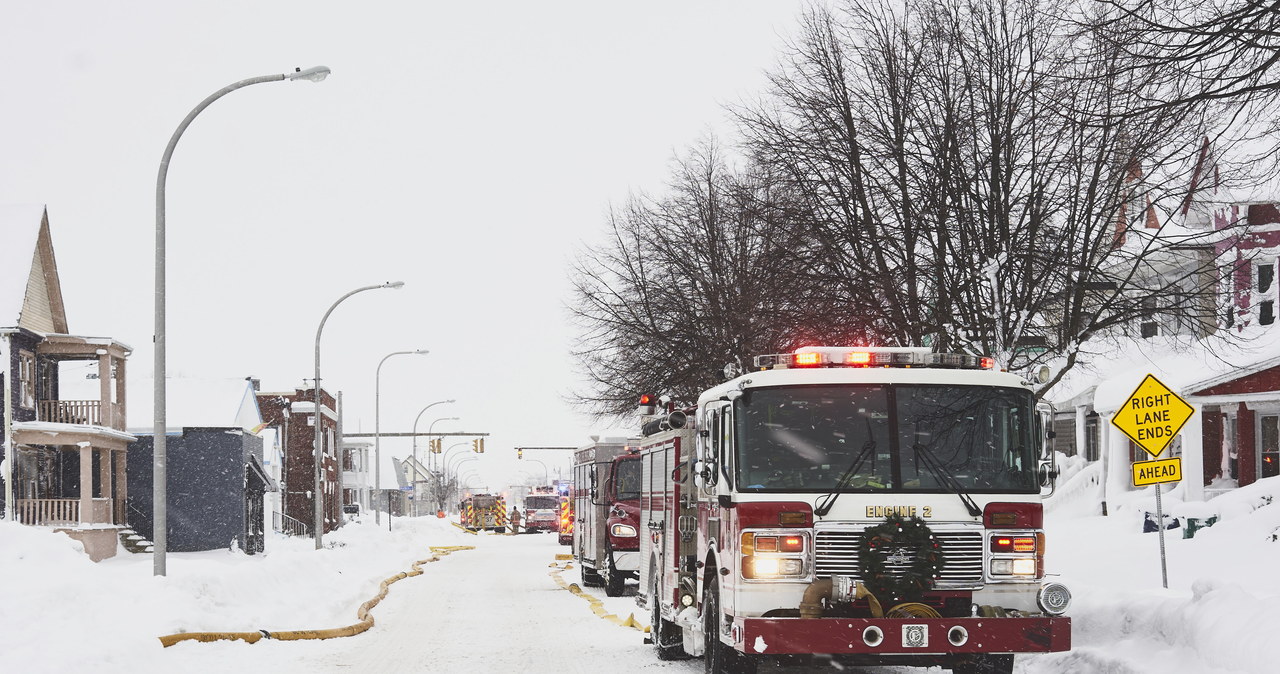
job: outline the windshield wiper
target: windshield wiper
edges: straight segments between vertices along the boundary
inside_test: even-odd
[[[958,495],[966,507],[970,515],[976,517],[982,514],[981,510],[973,499],[963,488],[953,475],[945,469],[927,446],[915,441],[912,446],[913,451],[918,460],[924,464],[943,487]]]
[[[832,491],[822,498],[815,508],[815,513],[820,517],[826,516],[833,506],[840,493],[847,488],[863,463],[874,451],[876,444],[868,419],[867,424],[868,438],[851,464],[840,477]]]

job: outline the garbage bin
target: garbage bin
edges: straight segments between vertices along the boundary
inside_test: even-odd
[[[1217,515],[1206,518],[1196,517],[1187,517],[1185,526],[1183,530],[1183,538],[1188,539],[1193,538],[1196,532],[1201,529],[1212,526],[1218,519]]]
[[[1146,511],[1143,525],[1143,533],[1150,533],[1159,531],[1156,513]],[[1164,514],[1164,529],[1174,529],[1178,527],[1179,523],[1178,519]]]

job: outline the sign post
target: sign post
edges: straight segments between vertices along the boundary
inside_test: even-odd
[[[1112,418],[1111,422],[1131,440],[1150,454],[1156,460],[1181,429],[1194,411],[1193,407],[1149,373]],[[1133,482],[1136,487],[1155,485],[1157,527],[1159,542],[1163,588],[1168,588],[1161,484],[1179,481],[1182,476],[1181,457],[1133,463]]]

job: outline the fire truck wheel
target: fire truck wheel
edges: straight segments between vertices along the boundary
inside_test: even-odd
[[[1003,654],[999,655],[975,655],[966,662],[958,663],[952,668],[953,674],[1012,674],[1013,670],[1014,656],[1010,654]]]
[[[603,582],[606,596],[613,597],[618,597],[623,596],[625,588],[625,576],[617,569],[613,559],[613,554],[610,547],[606,546],[605,551],[606,564],[602,574]]]
[[[651,584],[652,590],[649,597],[649,603],[651,607],[651,639],[655,647],[658,660],[665,661],[683,659],[688,657],[683,648],[683,637],[682,630],[674,623],[662,618],[660,606],[658,585],[656,578]]]
[[[707,586],[704,602],[703,624],[705,645],[704,662],[706,674],[757,674],[758,662],[756,658],[739,652],[721,642],[719,635],[720,631],[721,611],[720,612],[718,581],[713,577]]]
[[[581,579],[584,587],[600,587],[604,582],[600,574],[595,570],[589,567],[584,564],[580,564]]]

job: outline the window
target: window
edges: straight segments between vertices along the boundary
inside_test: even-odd
[[[29,409],[34,409],[36,400],[36,359],[33,353],[26,351],[19,351],[19,360],[20,406]]]
[[[1272,290],[1274,279],[1274,263],[1256,265],[1256,285],[1255,289],[1258,301],[1259,321],[1260,325],[1269,325],[1275,322],[1275,303]]]
[[[1280,475],[1280,417],[1272,415],[1259,416],[1259,422],[1258,448],[1259,462],[1258,479]]]

